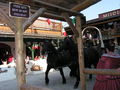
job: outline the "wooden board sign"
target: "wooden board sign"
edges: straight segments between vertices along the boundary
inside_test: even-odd
[[[99,13],[99,18],[106,18],[114,16],[120,15],[120,9],[116,9],[118,10],[115,10],[108,12],[100,14]]]
[[[29,18],[29,12],[30,6],[16,3],[10,2],[9,3],[9,16],[12,17],[18,17]]]

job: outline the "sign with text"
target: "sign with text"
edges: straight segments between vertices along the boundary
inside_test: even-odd
[[[14,17],[20,17],[29,18],[29,12],[30,6],[16,3],[9,2],[9,16]]]
[[[100,14],[99,13],[99,18],[105,18],[115,16],[120,15],[120,9],[116,9],[118,10],[115,10],[108,12]]]

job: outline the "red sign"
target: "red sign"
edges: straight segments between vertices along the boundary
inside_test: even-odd
[[[105,18],[115,16],[120,15],[120,9],[116,9],[118,10],[115,10],[108,12],[100,14],[99,13],[99,18]]]
[[[27,5],[19,4],[10,2],[9,5],[9,16],[20,17],[29,18],[29,8],[31,8]]]

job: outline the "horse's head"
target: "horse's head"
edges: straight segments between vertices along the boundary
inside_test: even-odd
[[[78,52],[77,51],[77,45],[74,41],[72,37],[65,37],[63,42],[63,46],[64,50],[67,50],[71,52],[72,53]]]
[[[65,49],[69,49],[71,46],[71,41],[72,41],[70,37],[65,37],[63,41],[63,48]]]
[[[85,47],[89,47],[88,48],[93,46],[93,41],[91,40],[85,40],[84,45]]]
[[[50,42],[52,41],[47,41],[43,42],[41,46],[42,46],[41,51],[41,55],[45,55],[49,53],[55,53],[56,51],[56,50],[52,43]]]

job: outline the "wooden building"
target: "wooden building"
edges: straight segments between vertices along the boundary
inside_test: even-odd
[[[98,18],[91,20],[87,21],[86,26],[94,26],[100,29],[100,30],[102,34],[104,42],[105,41],[112,39],[116,41],[114,42],[118,45],[120,45],[120,9],[116,9],[118,10],[115,10],[99,14],[98,17]]]
[[[34,38],[45,39],[46,38],[47,39],[52,38],[50,39],[55,38],[62,38],[62,23],[58,22],[60,23],[53,21],[55,22],[51,21],[50,20],[50,25],[47,21],[47,18],[46,20],[38,19],[24,32],[24,38],[32,38],[30,39]],[[3,41],[1,39],[4,38],[10,38],[14,37],[14,33],[13,32],[6,23],[2,23],[1,21],[0,28],[0,37],[3,37],[0,39],[0,41]],[[2,39],[4,40],[6,39]]]
[[[27,43],[33,43],[31,44],[35,43],[39,44],[41,42],[47,39],[61,39],[65,36],[62,35],[62,24],[61,22],[57,22],[56,20],[56,22],[49,19],[38,19],[24,32],[24,37],[23,35],[24,39],[25,49],[28,49],[25,52],[27,53],[25,54],[31,57],[30,50],[29,51]],[[15,42],[14,37],[15,39],[15,34],[13,32],[7,25],[7,24],[1,22],[0,27],[0,51],[1,57],[0,59],[4,60],[3,59],[5,58],[2,58],[3,54],[6,56],[9,56],[5,54],[7,53],[5,52],[7,52],[15,57]],[[41,51],[37,50],[38,54],[39,54],[39,52]],[[5,47],[8,46],[7,48]],[[49,23],[48,21],[49,20]]]

